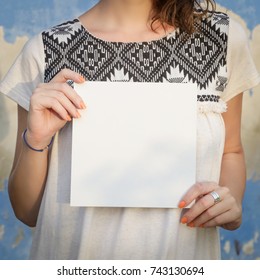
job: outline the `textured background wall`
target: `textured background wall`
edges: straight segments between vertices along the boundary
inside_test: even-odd
[[[260,259],[260,242],[259,238],[260,230],[260,115],[260,86],[245,94],[242,133],[245,148],[248,171],[247,189],[244,204],[244,222],[241,228],[233,232],[221,230],[221,247],[223,259]],[[64,20],[76,17],[97,1],[61,0],[26,0],[20,1],[12,0],[6,1],[0,0],[1,7],[0,12],[0,80],[6,72],[26,41],[32,36],[45,28],[59,23]],[[27,259],[31,240],[31,230],[16,220],[11,209],[7,192],[7,180],[14,152],[16,124],[16,105],[11,101],[0,95],[0,259]],[[219,7],[241,22],[249,36],[253,54],[258,68],[260,71],[260,2],[256,0],[218,0]]]

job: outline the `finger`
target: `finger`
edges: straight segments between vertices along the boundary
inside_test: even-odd
[[[206,222],[201,224],[200,226],[204,228],[208,227],[212,227],[221,226],[228,223],[232,220],[232,215],[231,211],[227,211],[211,219]]]
[[[214,200],[211,194],[209,193],[205,195],[204,195],[193,204],[190,209],[186,211],[185,215],[180,222],[184,223],[188,223],[195,222],[203,213],[205,219],[210,210],[210,212],[211,215],[216,213],[211,213],[212,212],[212,208],[217,205]],[[220,197],[224,197],[225,195],[225,190],[220,187],[216,190]],[[206,221],[204,221],[204,220],[200,222],[200,224]],[[213,216],[208,217],[211,219],[212,217]],[[222,206],[225,204],[221,203]],[[223,210],[226,211],[226,210],[227,209]]]
[[[62,92],[58,91],[55,90],[46,85],[44,89],[45,90],[43,90],[38,87],[34,92],[31,97],[30,103],[31,109],[31,110],[35,111],[48,109],[52,109],[54,106],[53,111],[55,111],[55,104],[59,103],[59,107],[62,106],[64,110],[61,114],[62,119],[70,120],[71,118],[67,116],[68,115],[70,114],[72,116],[77,117],[78,115],[77,111],[75,107],[71,102]],[[65,112],[66,110],[66,118],[65,115],[64,117]]]
[[[77,83],[83,83],[85,81],[84,77],[79,74],[76,72],[66,68],[64,69],[63,69],[49,82],[51,83],[53,82],[64,83],[68,80],[72,80]]]
[[[71,118],[68,112],[59,100],[55,98],[47,96],[46,96],[41,100],[41,104],[43,107],[44,108],[50,109],[51,112],[55,114],[55,115],[60,117],[62,120],[67,121],[71,121]]]
[[[214,182],[198,182],[191,187],[182,198],[179,204],[179,207],[182,208],[188,206],[192,202],[197,199],[198,199],[206,194],[210,193],[210,192],[215,190],[218,186],[218,184]]]
[[[80,117],[80,113],[79,112],[75,106],[64,94],[60,92],[56,92],[54,91],[51,98],[56,98],[58,101],[71,117],[75,118],[79,118]]]
[[[189,217],[191,220],[187,225],[189,226],[193,226],[197,227],[203,225],[204,225],[208,222],[215,219],[218,219],[219,216],[220,218],[222,214],[227,212],[230,211],[230,205],[229,200],[224,200],[223,202],[215,204],[207,209],[194,219],[192,220],[193,219]],[[216,222],[214,225],[216,226]]]
[[[214,225],[217,226],[215,225],[221,226],[229,222],[234,222],[234,220],[238,219],[241,217],[242,209],[236,202],[235,198],[229,194],[223,186],[222,191],[223,198],[220,203],[214,204],[214,206],[206,210],[198,219],[194,220],[195,225],[207,224],[208,226],[208,222],[211,221],[210,225],[212,226],[214,220]],[[223,214],[228,212],[229,214],[227,218],[229,219],[222,219],[222,217],[226,217],[227,216],[222,216]]]
[[[45,84],[40,84],[38,87],[38,92],[39,90],[39,89],[44,90],[49,90],[49,95],[53,91],[59,92],[65,96],[79,109],[84,109],[87,107],[82,99],[76,92],[73,88],[66,83],[47,83]]]

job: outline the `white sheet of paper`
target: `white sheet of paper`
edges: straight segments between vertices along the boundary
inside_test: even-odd
[[[75,84],[75,89],[87,105],[87,109],[81,112],[82,118],[73,120],[72,145],[71,187],[71,206],[110,207],[131,207],[176,208],[182,196],[195,181],[196,158],[197,88],[192,84],[154,83],[113,82],[86,82],[79,85]]]

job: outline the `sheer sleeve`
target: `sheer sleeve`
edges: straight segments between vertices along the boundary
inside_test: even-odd
[[[44,55],[42,39],[41,33],[30,39],[25,45],[13,64],[5,76],[0,83],[0,92],[4,94],[13,100],[22,107],[27,110],[29,109],[30,98],[34,89],[38,84],[43,82],[44,78]]]
[[[221,97],[225,102],[229,100],[238,94],[247,90],[257,85],[260,81],[260,77],[252,57],[247,36],[244,30],[240,24],[232,19],[230,21],[230,26],[228,43],[227,60],[228,81],[227,86],[223,93]]]

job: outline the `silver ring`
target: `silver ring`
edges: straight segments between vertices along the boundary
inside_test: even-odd
[[[213,191],[209,194],[213,197],[214,201],[214,204],[218,203],[218,201],[219,203],[221,199],[218,193],[214,191]]]

